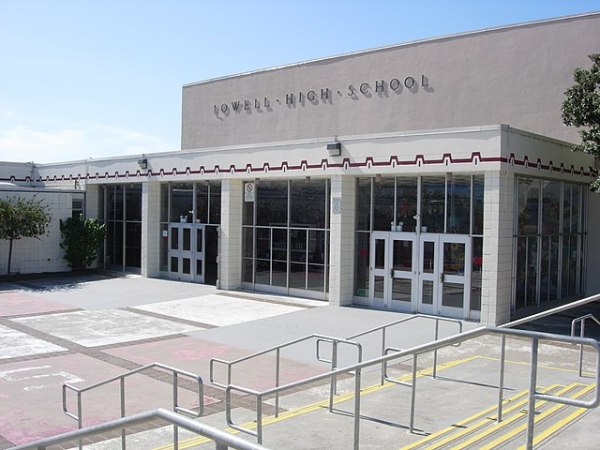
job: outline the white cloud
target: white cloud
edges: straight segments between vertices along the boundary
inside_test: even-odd
[[[103,125],[92,125],[80,128],[69,128],[53,131],[46,131],[36,130],[24,125],[20,125],[13,128],[0,131],[0,161],[26,162],[31,161],[41,163],[56,162],[124,155],[177,150],[176,143],[169,142],[163,138],[136,131]]]
[[[9,110],[4,110],[0,111],[0,119],[5,120],[9,120],[13,119],[16,115],[15,116],[15,111],[11,109],[7,109]]]

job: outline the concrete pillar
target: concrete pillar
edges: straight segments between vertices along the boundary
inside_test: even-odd
[[[241,268],[242,252],[242,218],[243,196],[243,183],[241,180],[223,179],[221,189],[221,214],[219,266],[219,279],[217,285],[220,289],[228,290],[240,288],[242,276]]]
[[[513,246],[513,226],[514,174],[510,172],[493,172],[485,174],[484,206],[484,227],[483,250],[481,325],[495,326],[508,322],[510,318],[510,306],[512,294]]]
[[[334,175],[331,179],[331,191],[330,196],[331,200],[330,213],[330,241],[329,300],[330,304],[340,306],[352,304],[354,285],[354,267],[356,188],[355,178],[347,175]]]
[[[160,225],[161,197],[161,184],[158,182],[144,182],[142,185],[142,224],[141,247],[141,275],[148,278],[159,276],[160,268],[160,248],[161,240]]]

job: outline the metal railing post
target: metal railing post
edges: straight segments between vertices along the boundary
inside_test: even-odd
[[[582,369],[583,363],[583,354],[584,350],[583,349],[583,344],[580,345],[579,358],[579,371],[578,373],[579,377],[582,377],[582,373],[583,373]],[[580,337],[583,338],[585,334],[585,320],[584,318],[581,322],[580,327]]]
[[[121,418],[125,418],[125,378],[121,376],[120,381],[120,400],[121,404],[120,406]],[[121,446],[122,450],[126,450],[126,431],[124,427],[121,431]]]
[[[78,424],[78,429],[82,429],[83,424],[82,413],[82,396],[81,392],[77,392],[77,402],[78,416],[77,420]],[[83,450],[83,441],[79,438],[78,443],[79,450]]]
[[[177,411],[178,405],[178,377],[176,372],[173,372],[173,391],[172,395],[173,399],[173,411]],[[173,424],[173,430],[174,450],[179,450],[179,436],[177,424]]]
[[[256,426],[257,432],[257,442],[262,445],[263,439],[263,434],[262,411],[262,395],[258,394],[256,398],[257,406],[256,404],[257,420]]]
[[[434,351],[433,370],[432,375],[434,380],[437,376],[437,351],[438,353],[437,347]],[[439,336],[439,320],[437,319],[436,318],[435,323],[434,341],[437,341]]]
[[[527,425],[526,448],[527,450],[531,450],[533,447],[534,434],[535,416],[535,408],[537,381],[538,348],[538,336],[532,336],[531,345],[530,376],[529,398],[528,411]]]
[[[330,381],[329,403],[328,408],[329,412],[333,412],[334,396],[337,395],[337,376],[332,376]],[[331,367],[331,371],[335,370],[337,366],[337,342],[332,340],[332,348]]]
[[[411,406],[410,417],[409,432],[412,433],[414,432],[414,418],[415,414],[416,394],[417,365],[418,361],[418,357],[416,353],[413,356],[412,380],[411,393]]]
[[[275,383],[276,387],[279,387],[280,377],[280,348],[276,348],[276,362],[275,379]],[[276,392],[275,397],[275,417],[278,417],[279,413],[279,392]]]
[[[354,421],[353,438],[354,450],[359,450],[360,446],[360,419],[361,397],[361,368],[357,368],[355,372],[355,378],[354,401]]]
[[[385,355],[386,345],[386,329],[387,331],[386,327],[382,328],[382,338],[381,355]],[[386,362],[382,362],[381,369],[381,377],[380,384],[383,385],[385,381],[385,376],[386,376],[385,372],[387,372],[387,364]]]
[[[499,423],[502,421],[503,409],[503,402],[504,380],[505,364],[506,342],[506,336],[502,334],[501,341],[501,345],[500,368],[500,373],[498,393],[498,407],[497,418],[496,422]]]

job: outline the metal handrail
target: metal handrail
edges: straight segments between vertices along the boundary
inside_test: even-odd
[[[577,323],[580,323],[580,336],[581,338],[585,337],[585,324],[586,320],[591,319],[598,325],[600,325],[600,321],[592,314],[586,314],[586,315],[573,319],[571,325],[571,337],[575,336],[576,328]],[[580,346],[579,359],[579,376],[582,377],[583,355],[583,346]]]
[[[357,362],[362,362],[362,344],[345,339],[317,334],[311,334],[261,351],[230,361],[217,358],[211,358],[209,362],[209,372],[210,382],[215,385],[225,389],[231,384],[232,378],[232,368],[235,365],[275,351],[275,388],[280,385],[280,371],[281,349],[313,339],[316,340],[316,360],[330,364],[330,371],[335,371],[338,367],[338,347],[340,344],[353,346],[357,349]],[[227,382],[226,384],[216,380],[214,370],[216,364],[221,364],[227,366]],[[326,359],[321,356],[320,351],[320,343],[327,342],[332,344],[332,352],[331,359]],[[279,394],[275,394],[275,416],[277,417],[279,413]],[[337,388],[336,378],[331,378],[331,393],[336,392]],[[330,411],[333,407],[333,397],[330,393]]]
[[[463,324],[461,320],[421,314],[415,314],[415,315],[379,326],[360,333],[349,336],[345,338],[350,340],[380,331],[382,332],[381,351],[382,356],[389,352],[391,348],[389,350],[386,341],[386,333],[389,328],[417,319],[435,320],[434,339],[436,342],[439,338],[439,323],[444,322],[453,323],[458,325],[458,334],[461,334],[463,330]],[[386,379],[387,366],[382,362],[380,383],[383,385]],[[433,378],[437,378],[437,349],[434,353],[433,373],[432,374]],[[456,345],[457,347],[460,343]]]
[[[562,312],[567,311],[574,308],[598,301],[600,301],[600,293],[560,306],[520,319],[498,326],[501,328],[510,328],[525,324],[539,319],[545,317]]]
[[[277,387],[268,389],[261,392],[240,386],[230,385],[226,388],[226,417],[228,425],[237,430],[256,437],[261,445],[263,440],[263,425],[262,410],[263,398],[301,387],[311,383],[330,379],[350,371],[354,371],[354,432],[353,441],[355,450],[359,450],[360,422],[360,394],[362,370],[368,367],[384,363],[407,356],[413,356],[411,406],[409,431],[414,432],[414,421],[416,398],[417,360],[418,356],[439,349],[487,335],[500,335],[504,339],[511,336],[531,339],[529,398],[526,449],[532,449],[533,445],[534,429],[535,403],[537,399],[583,408],[596,408],[600,403],[600,345],[598,341],[591,339],[503,328],[480,327],[474,330],[441,339],[437,341],[417,346],[413,348],[378,357],[373,359]],[[538,349],[540,340],[555,341],[592,346],[596,353],[596,366],[595,379],[596,389],[595,398],[590,401],[575,400],[568,398],[539,393],[536,391],[538,362]],[[235,424],[232,419],[232,391],[245,393],[256,397],[256,431]],[[500,376],[503,380],[505,360],[501,358]],[[501,381],[499,389],[503,389]]]
[[[231,447],[240,450],[268,450],[267,448],[259,444],[249,442],[208,425],[201,423],[167,410],[159,408],[157,409],[114,420],[109,422],[88,427],[50,437],[33,442],[13,447],[12,450],[45,450],[47,447],[77,440],[81,441],[84,438],[98,434],[120,429],[131,426],[141,424],[158,419],[171,423],[175,427],[180,427],[208,438],[216,443],[216,450],[224,450]],[[178,450],[178,443],[174,443],[174,449]]]
[[[76,387],[68,383],[64,383],[62,387],[62,392],[63,412],[69,417],[77,421],[78,429],[82,429],[83,423],[83,417],[82,394],[89,391],[116,381],[120,382],[120,408],[121,418],[126,417],[126,402],[125,379],[130,376],[152,368],[157,368],[169,371],[173,377],[172,406],[174,412],[186,414],[191,417],[198,417],[202,416],[204,411],[203,390],[203,381],[200,375],[189,372],[159,363],[152,363],[113,377],[83,388]],[[183,407],[179,405],[178,394],[179,390],[178,381],[180,376],[188,377],[196,381],[198,388],[198,397],[199,403],[198,412]],[[68,410],[67,401],[67,390],[74,392],[77,397],[77,413],[75,414]],[[178,443],[178,431],[176,425],[174,425],[174,438],[176,443]],[[125,430],[123,430],[121,438],[122,440],[122,448],[125,449]],[[79,447],[82,448],[81,441]]]

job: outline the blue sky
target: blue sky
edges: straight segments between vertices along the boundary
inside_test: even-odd
[[[50,162],[178,150],[180,146],[181,109],[181,89],[184,84],[236,73],[426,38],[511,24],[600,10],[600,1],[557,0],[527,1],[357,0],[202,1],[182,0],[0,0],[0,161],[21,161]]]

